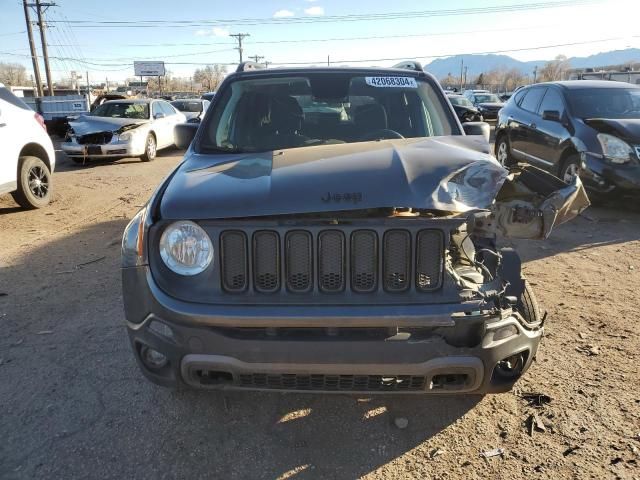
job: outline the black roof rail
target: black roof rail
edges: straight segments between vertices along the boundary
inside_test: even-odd
[[[418,62],[413,60],[408,60],[397,64],[392,67],[392,68],[414,70],[414,71],[423,72],[423,68],[421,64],[421,63]]]
[[[256,62],[250,61],[246,61],[239,64],[236,70],[236,72],[242,72],[254,70],[260,70],[265,68],[263,64],[260,64]]]

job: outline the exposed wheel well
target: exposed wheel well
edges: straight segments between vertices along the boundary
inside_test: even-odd
[[[30,143],[25,145],[20,152],[19,157],[28,156],[33,156],[38,158],[42,160],[47,166],[51,172],[51,163],[47,153],[45,149],[40,145],[36,143]],[[19,161],[18,166],[18,174],[21,166]]]
[[[559,163],[558,161],[558,166],[556,174],[559,176],[567,161],[570,157],[574,155],[578,155],[578,153],[576,149],[572,146],[565,149],[561,156]]]

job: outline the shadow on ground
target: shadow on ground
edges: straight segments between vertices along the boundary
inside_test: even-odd
[[[343,395],[283,394],[278,393],[171,391],[149,384],[138,371],[125,333],[119,274],[119,246],[114,240],[120,236],[127,220],[100,223],[26,253],[0,272],[6,296],[0,297],[0,315],[5,334],[0,342],[2,355],[0,391],[3,407],[1,426],[3,441],[0,445],[0,478],[88,478],[100,471],[100,478],[299,478],[356,478],[387,464],[455,423],[481,401],[481,397],[414,397],[385,396],[364,398]],[[408,419],[408,426],[400,430],[394,422],[397,418]]]

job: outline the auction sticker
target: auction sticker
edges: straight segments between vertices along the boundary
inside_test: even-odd
[[[386,77],[366,77],[366,84],[375,87],[392,88],[396,87],[405,88],[417,88],[417,83],[415,78],[411,77],[391,76]]]

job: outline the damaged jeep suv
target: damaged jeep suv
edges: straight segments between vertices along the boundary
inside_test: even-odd
[[[531,166],[505,170],[489,153],[485,124],[460,124],[437,81],[413,63],[408,68],[382,69],[327,68],[248,70],[244,64],[223,83],[201,123],[176,126],[176,143],[190,146],[183,160],[126,228],[122,248],[123,294],[130,342],[141,370],[152,382],[171,387],[374,393],[483,393],[507,391],[532,363],[544,329],[533,293],[521,275],[520,259],[513,250],[496,246],[496,237],[544,239],[555,225],[571,219],[589,205],[577,176],[568,184]]]

